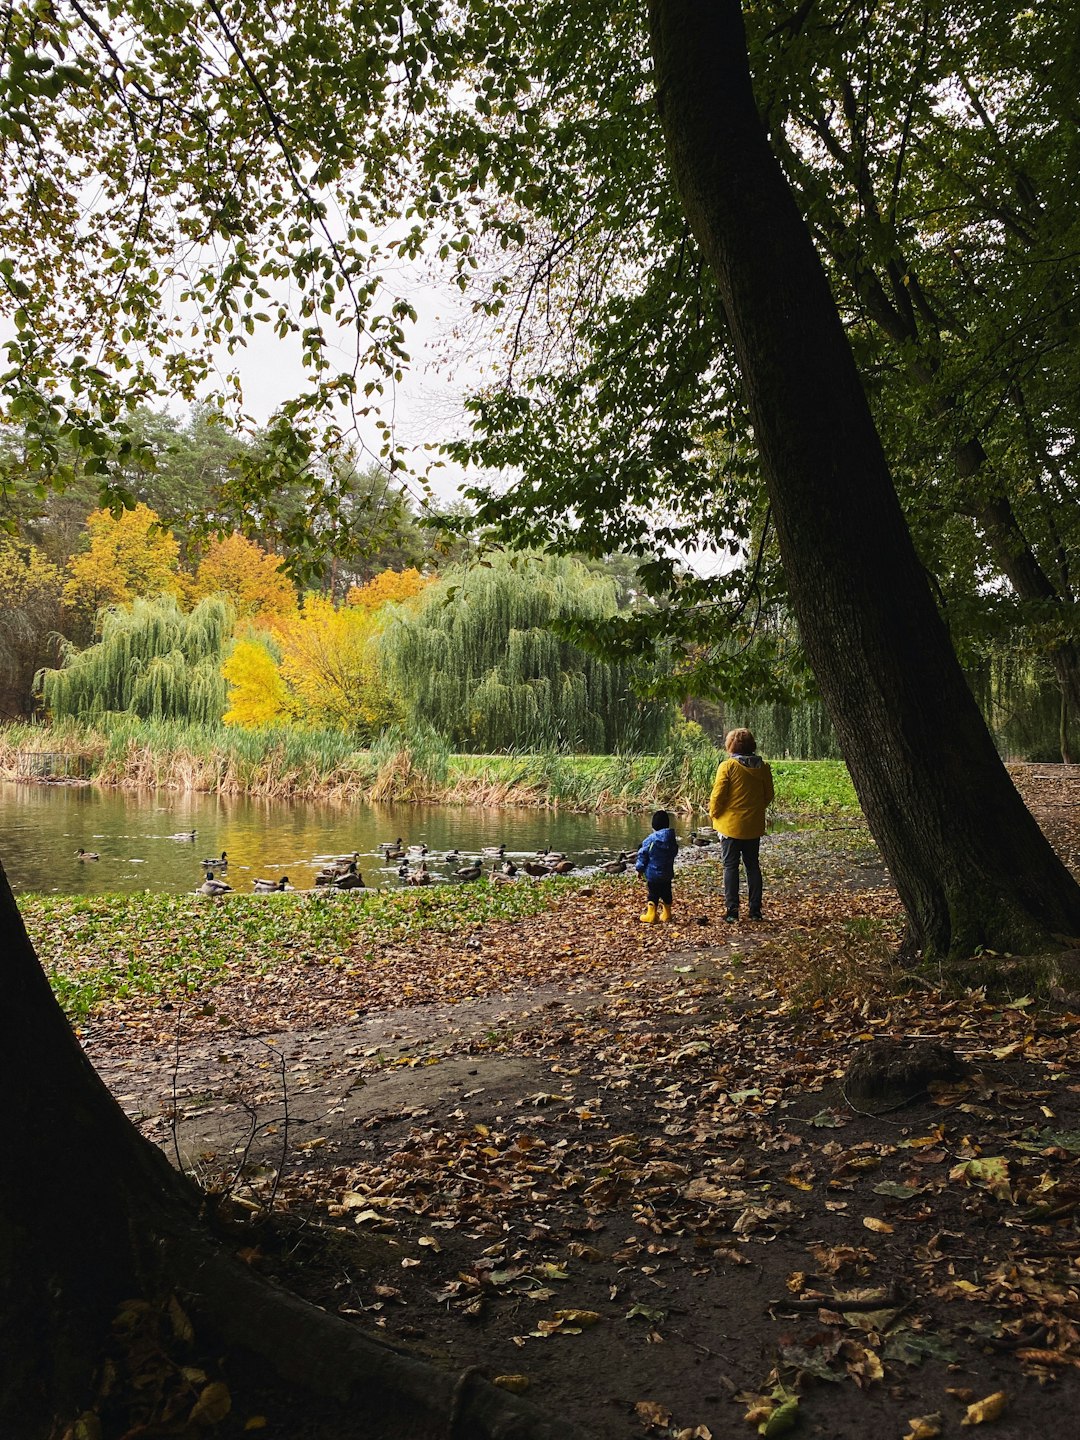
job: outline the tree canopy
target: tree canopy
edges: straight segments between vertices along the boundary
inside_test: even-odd
[[[405,361],[410,305],[398,292],[403,267],[421,257],[464,291],[476,318],[466,344],[504,344],[502,371],[470,400],[472,430],[451,448],[455,458],[516,479],[473,486],[481,521],[512,543],[637,556],[644,586],[667,603],[612,628],[638,647],[666,629],[687,646],[686,682],[729,693],[776,673],[775,653],[756,664],[757,617],[783,595],[753,437],[716,287],[662,161],[644,8],[534,0],[488,5],[324,5],[316,12],[265,4],[143,6],[112,0],[105,25],[76,5],[15,5],[8,30],[7,207],[0,221],[9,307],[17,329],[2,390],[35,465],[63,467],[69,451],[114,494],[131,486],[131,459],[157,443],[132,418],[132,404],[206,392],[222,352],[291,335],[309,365],[310,387],[281,408],[220,498],[224,508],[303,554],[351,547],[372,525],[355,519],[358,464],[347,432],[388,400]],[[1005,634],[1049,658],[1068,702],[1077,708],[1075,370],[1075,94],[1079,61],[1067,4],[1012,15],[974,0],[879,6],[857,27],[836,0],[806,6],[755,5],[747,19],[750,51],[768,134],[828,265],[921,554],[962,643]],[[379,421],[381,482],[402,462],[388,410]],[[217,389],[222,416],[243,417],[238,380]]]

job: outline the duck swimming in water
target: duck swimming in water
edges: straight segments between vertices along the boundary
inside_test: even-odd
[[[220,858],[209,858],[201,860],[201,864],[204,869],[223,869],[228,867],[227,852],[223,850],[221,854]]]
[[[76,852],[76,857],[81,861],[96,861],[100,859],[99,853],[95,852],[89,852],[80,847]]]

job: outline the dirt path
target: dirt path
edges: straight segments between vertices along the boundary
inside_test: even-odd
[[[85,1045],[128,1113],[203,1179],[235,1174],[233,1215],[256,1214],[274,1192],[275,1224],[253,1228],[244,1243],[249,1260],[345,1316],[451,1368],[512,1377],[539,1403],[606,1440],[651,1434],[698,1440],[756,1432],[742,1417],[799,1416],[802,1433],[853,1440],[876,1428],[886,1435],[957,1433],[972,1404],[1004,1393],[997,1434],[1029,1440],[1080,1399],[1080,1055],[1077,1017],[1042,1012],[1023,996],[1008,1005],[901,990],[878,952],[896,907],[864,836],[848,827],[827,842],[783,835],[768,846],[768,924],[731,930],[719,923],[718,870],[708,859],[682,872],[678,926],[645,928],[636,921],[638,894],[630,883],[599,885],[540,917],[386,951],[362,970],[316,956],[288,961],[259,992],[236,982],[194,998],[183,1015],[139,1012],[88,1031]],[[885,1116],[858,1114],[838,1084],[853,1051],[870,1037],[940,1036],[971,1064],[969,1078]],[[292,1436],[296,1417],[268,1410],[266,1435]]]

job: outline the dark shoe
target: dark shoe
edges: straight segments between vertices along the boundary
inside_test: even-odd
[[[739,916],[737,912],[728,911],[724,916],[724,920],[729,923],[737,923],[739,919]]]
[[[763,921],[763,915],[761,911],[751,911],[749,914],[749,920],[759,922]]]

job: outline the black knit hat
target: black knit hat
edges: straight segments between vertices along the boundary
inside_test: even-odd
[[[651,823],[654,830],[657,830],[669,827],[670,823],[669,813],[665,810],[658,810],[653,814]]]

